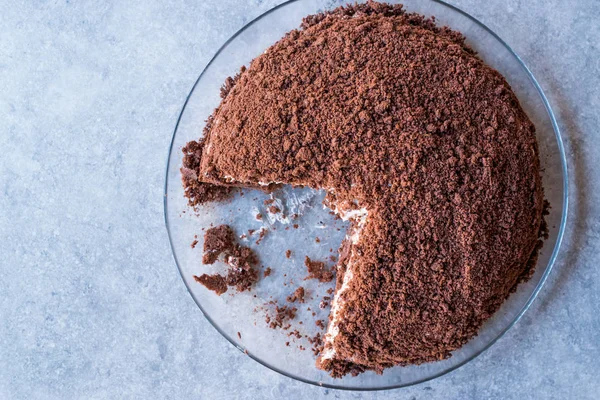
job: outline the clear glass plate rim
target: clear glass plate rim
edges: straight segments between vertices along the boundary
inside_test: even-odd
[[[502,44],[517,61],[523,69],[538,92],[551,121],[560,154],[563,183],[563,201],[562,212],[559,230],[554,248],[543,275],[527,301],[512,322],[484,347],[478,352],[458,363],[436,374],[416,381],[394,385],[369,388],[359,388],[316,382],[293,375],[270,365],[246,351],[235,343],[234,339],[221,330],[204,309],[184,278],[183,273],[176,255],[170,228],[167,209],[168,205],[168,174],[171,158],[176,136],[182,116],[191,97],[205,72],[231,42],[252,25],[263,18],[279,9],[302,0],[288,0],[270,9],[249,22],[229,38],[218,50],[204,68],[187,96],[177,120],[169,148],[166,165],[163,205],[164,219],[172,255],[185,286],[204,316],[216,330],[234,346],[254,360],[264,366],[287,377],[313,385],[327,388],[354,391],[371,391],[395,389],[415,385],[435,379],[459,368],[479,356],[488,349],[518,322],[531,305],[544,285],[553,267],[559,252],[562,242],[566,225],[568,209],[568,170],[566,156],[560,130],[553,111],[547,98],[540,85],[530,70],[524,62],[503,39],[483,23],[463,10],[442,0],[428,0],[431,2],[440,4],[466,17],[482,28]]]

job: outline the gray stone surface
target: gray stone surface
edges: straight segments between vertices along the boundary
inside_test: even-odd
[[[600,354],[600,172],[596,167],[600,154],[598,139],[600,100],[600,3],[596,1],[455,0],[455,4],[488,24],[520,54],[539,80],[557,114],[569,156],[571,180],[571,207],[567,234],[559,260],[544,290],[523,319],[501,340],[475,361],[441,378],[417,386],[387,392],[355,393],[321,389],[288,379],[257,364],[236,350],[210,326],[187,293],[172,259],[163,222],[162,191],[168,145],[180,108],[199,72],[222,43],[245,23],[281,1],[275,0],[133,1],[37,1],[0,3],[0,399],[88,398],[204,398],[208,399],[317,398],[413,399],[470,398],[598,398]]]

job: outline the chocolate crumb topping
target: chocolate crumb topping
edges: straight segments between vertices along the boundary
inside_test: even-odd
[[[226,196],[231,185],[262,189],[261,182],[275,182],[327,190],[326,205],[351,223],[338,254],[336,291],[329,325],[317,365],[335,377],[372,370],[379,373],[392,365],[416,364],[443,359],[470,339],[518,285],[532,275],[545,230],[543,193],[535,129],[506,80],[477,56],[460,33],[436,25],[432,19],[405,12],[402,7],[369,1],[306,17],[300,29],[290,32],[224,85],[222,102],[207,123],[203,138],[184,147],[183,181],[190,204]],[[325,282],[333,280],[332,270],[306,257],[310,277]]]

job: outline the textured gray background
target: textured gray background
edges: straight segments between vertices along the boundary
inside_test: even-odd
[[[375,399],[502,398],[598,398],[600,357],[600,174],[595,168],[600,156],[598,138],[600,99],[600,2],[595,0],[565,1],[495,0],[491,1],[459,0],[453,2],[491,27],[521,55],[536,75],[554,107],[566,142],[572,179],[570,220],[562,254],[544,290],[525,317],[500,341],[476,360],[445,377],[413,387],[388,392],[353,393],[316,388],[281,376],[248,359],[225,340],[206,321],[186,291],[172,259],[163,222],[162,191],[167,150],[178,113],[199,72],[222,43],[247,22],[281,1],[277,0],[140,1],[37,1],[3,2],[0,9],[0,399],[75,398],[249,398],[371,398]]]

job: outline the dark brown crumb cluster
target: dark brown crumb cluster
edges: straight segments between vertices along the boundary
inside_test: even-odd
[[[273,205],[268,208],[268,211],[273,214],[276,214],[282,211],[278,208],[279,207]]]
[[[302,303],[306,302],[305,301],[305,291],[304,287],[301,286],[296,289],[294,293],[287,297],[287,301],[291,303],[297,302]]]
[[[181,169],[182,177],[182,182],[185,189],[185,195],[190,206],[194,206],[209,202],[215,202],[225,200],[231,195],[232,189],[228,187],[221,186],[203,182],[198,177],[197,172],[200,164],[201,156],[205,141],[201,139],[198,141],[192,141],[186,144],[182,149],[184,154],[183,165]]]
[[[268,230],[264,228],[260,230],[259,234],[259,238],[256,240],[255,244],[258,245],[261,243],[265,236],[268,231]]]
[[[228,291],[228,288],[226,278],[218,274],[210,275],[204,274],[200,276],[194,276],[195,281],[201,284],[210,290],[215,292],[218,296]]]
[[[330,304],[331,297],[327,296],[324,296],[321,301],[319,305],[319,308],[323,309],[327,308]]]
[[[316,333],[316,335],[312,337],[307,337],[307,339],[312,346],[311,350],[312,350],[314,355],[316,356],[320,354],[323,349],[324,345],[323,341],[323,337],[320,333]]]
[[[290,32],[225,84],[223,101],[209,120],[202,140],[186,145],[182,174],[190,204],[224,195],[231,185],[262,189],[261,182],[276,182],[327,190],[326,204],[340,212],[367,210],[364,219],[353,217],[338,259],[336,298],[340,305],[334,325],[339,334],[324,341],[325,349],[335,350],[335,357],[319,359],[317,365],[336,377],[371,370],[378,372],[394,365],[415,364],[443,359],[470,339],[516,287],[532,273],[541,242],[543,197],[535,129],[505,79],[481,60],[465,43],[462,35],[417,14],[406,13],[401,7],[372,2],[345,7],[305,18],[301,29]],[[326,282],[334,278],[324,263],[306,259],[310,277]],[[212,151],[202,151],[208,141]]]
[[[235,242],[235,235],[232,229],[226,225],[221,225],[207,230],[204,237],[204,245],[203,264],[214,264],[223,254],[223,259],[229,266],[226,276],[218,274],[204,274],[200,276],[194,276],[195,280],[204,285],[207,289],[211,290],[220,295],[226,292],[228,287],[235,287],[237,291],[242,291],[249,290],[258,279],[258,271],[254,268],[257,264],[258,260],[254,252],[248,247],[241,246]]]
[[[334,275],[330,268],[328,268],[324,262],[311,260],[307,255],[304,263],[308,271],[308,275],[306,279],[316,279],[322,282],[328,282],[333,281]]]
[[[275,309],[273,314],[266,314],[265,321],[271,329],[281,328],[285,330],[290,328],[289,321],[293,320],[296,317],[297,309],[296,307],[291,307],[284,305],[283,306],[275,305]]]

